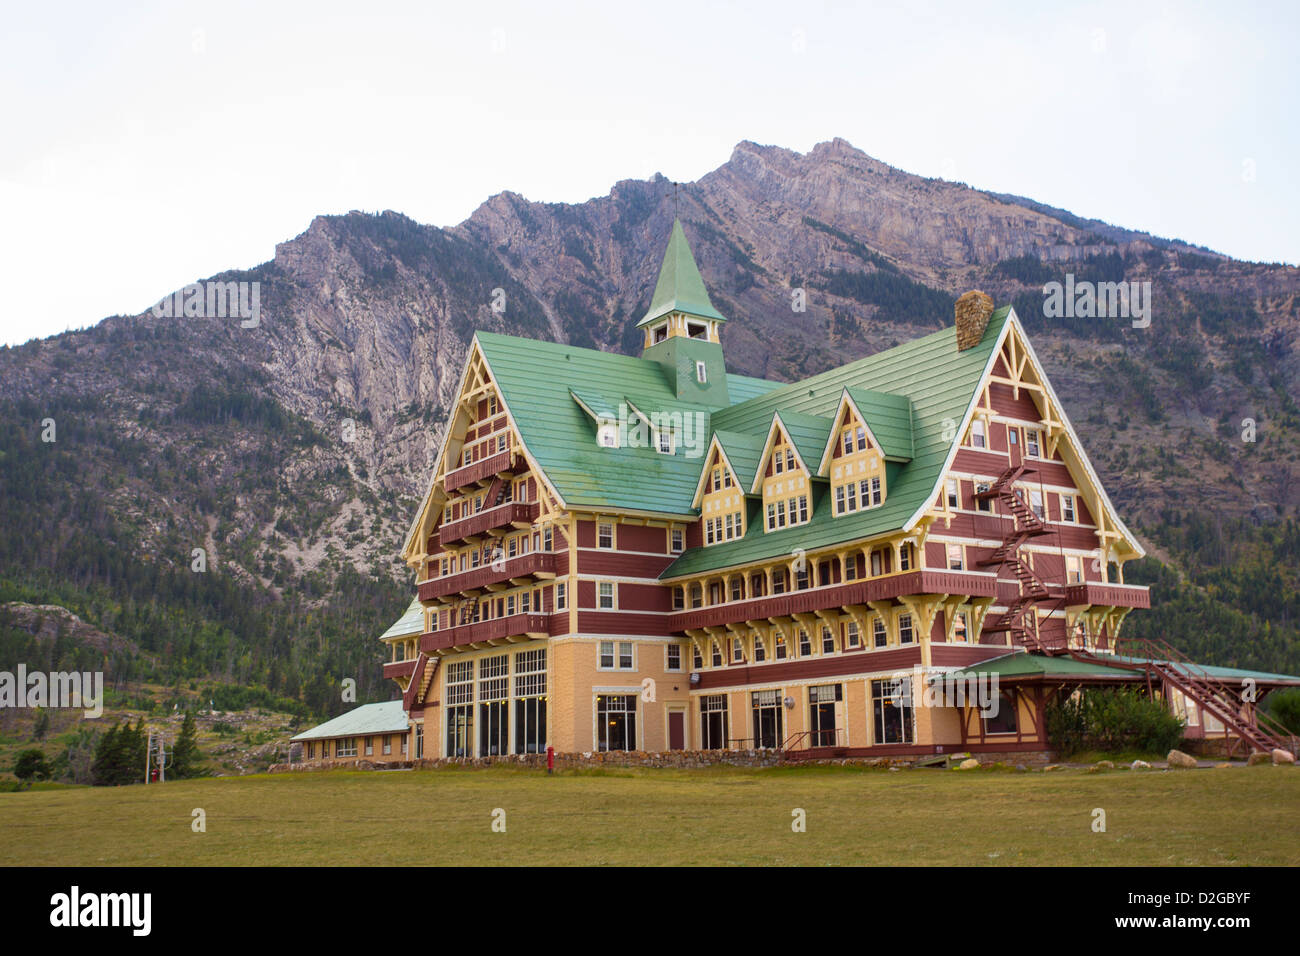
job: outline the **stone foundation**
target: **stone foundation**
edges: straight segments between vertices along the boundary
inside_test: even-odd
[[[765,767],[784,765],[851,765],[871,767],[911,767],[924,756],[851,756],[822,759],[784,760],[780,752],[769,750],[709,751],[555,753],[555,768],[560,770],[611,767],[679,768],[686,769],[716,766]],[[272,765],[269,769],[271,773],[300,771],[429,769],[501,766],[545,770],[548,762],[545,754],[526,754],[474,759],[436,758],[380,763],[363,760],[334,760]],[[1046,752],[973,753],[983,766],[999,762],[1012,766],[1041,767],[1051,762],[1052,755]]]

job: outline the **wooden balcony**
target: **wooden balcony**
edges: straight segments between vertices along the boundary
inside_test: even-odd
[[[490,564],[422,582],[418,587],[418,594],[421,601],[431,600],[449,595],[489,589],[496,584],[503,585],[520,578],[555,576],[556,556],[553,552],[536,551],[504,560],[501,568],[495,568]]]
[[[1145,586],[1097,582],[1066,585],[1065,592],[1066,606],[1082,606],[1086,605],[1099,606],[1128,607],[1138,609],[1148,609],[1150,605],[1149,589]]]
[[[425,653],[483,642],[502,641],[512,638],[543,637],[549,633],[549,616],[542,614],[523,613],[457,626],[422,635],[420,645]]]
[[[444,524],[438,530],[438,539],[440,546],[445,547],[507,527],[528,527],[536,520],[540,507],[538,502],[511,502],[490,508]]]
[[[517,456],[511,448],[446,473],[443,484],[445,491],[449,492],[464,486],[487,480],[499,474],[511,473],[517,470]]]
[[[402,661],[385,663],[383,666],[383,677],[386,679],[392,679],[402,677],[409,677],[414,671],[416,663],[416,659],[411,659]]]
[[[676,612],[669,616],[669,629],[678,632],[709,626],[719,626],[751,620],[788,617],[794,614],[887,600],[910,594],[958,594],[976,597],[993,597],[996,590],[996,576],[992,573],[964,571],[918,570],[889,576],[803,590]]]

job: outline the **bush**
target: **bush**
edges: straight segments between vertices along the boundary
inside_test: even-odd
[[[1051,702],[1045,711],[1049,744],[1064,757],[1087,749],[1111,753],[1126,751],[1158,753],[1174,748],[1183,737],[1183,721],[1170,713],[1163,701],[1149,698],[1136,689],[1106,689],[1085,690],[1076,695]]]
[[[1265,709],[1269,715],[1276,719],[1289,731],[1293,734],[1300,735],[1300,688],[1271,693],[1265,700]]]
[[[18,754],[13,770],[14,775],[23,781],[40,780],[48,780],[51,775],[51,769],[42,750],[32,748],[25,750]]]

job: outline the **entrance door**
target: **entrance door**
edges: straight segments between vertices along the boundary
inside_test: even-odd
[[[842,685],[810,686],[810,747],[825,747],[834,746],[838,744],[837,721],[838,704],[842,699]]]
[[[1023,456],[1020,441],[1020,429],[1017,427],[1008,426],[1007,430],[1009,447],[1009,456],[1011,467],[1016,467],[1021,464]]]
[[[685,715],[683,711],[668,711],[668,750],[685,750]]]

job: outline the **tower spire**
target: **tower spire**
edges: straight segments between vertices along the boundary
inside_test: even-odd
[[[725,318],[712,304],[679,219],[675,218],[649,310],[638,324],[638,328],[646,327],[662,317],[675,312],[716,323],[726,322]]]

